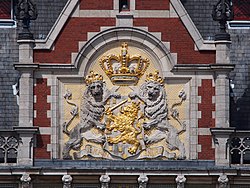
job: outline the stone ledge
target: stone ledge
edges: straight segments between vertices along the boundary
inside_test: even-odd
[[[171,71],[172,72],[177,72],[194,71],[220,71],[229,72],[233,70],[235,66],[234,64],[176,64]]]

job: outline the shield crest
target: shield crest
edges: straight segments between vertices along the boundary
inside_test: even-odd
[[[104,149],[114,157],[125,159],[130,158],[137,156],[145,149],[144,136],[144,132],[142,124],[143,122],[143,114],[140,109],[140,102],[129,102],[128,100],[124,100],[113,107],[107,109],[105,113],[106,123],[106,129],[105,131],[106,141],[104,145]]]

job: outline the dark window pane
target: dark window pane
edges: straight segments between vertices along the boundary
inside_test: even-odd
[[[7,163],[16,163],[17,161],[17,150],[12,148],[8,150],[7,153]]]
[[[234,19],[237,20],[249,20],[250,22],[250,1],[248,0],[233,0],[234,10]]]
[[[234,164],[240,164],[240,160],[241,156],[240,154],[240,150],[236,149],[234,150],[232,150],[231,153],[231,163]]]
[[[11,0],[1,0],[0,3],[0,19],[11,19]]]
[[[250,164],[250,150],[245,150],[243,153],[243,164]]]

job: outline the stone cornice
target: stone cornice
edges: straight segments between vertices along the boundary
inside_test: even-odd
[[[194,71],[192,72],[201,71],[211,71],[216,72],[218,71],[229,72],[233,70],[235,66],[234,64],[176,64],[171,71],[174,72],[187,72]]]
[[[38,69],[47,70],[74,70],[77,68],[73,65],[69,64],[14,64],[14,68],[17,70],[34,70]]]

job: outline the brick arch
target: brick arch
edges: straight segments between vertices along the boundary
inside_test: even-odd
[[[118,28],[114,28],[108,29],[97,34],[90,39],[80,50],[74,62],[75,67],[77,67],[80,75],[81,73],[84,77],[88,73],[88,69],[93,62],[93,61],[98,55],[103,53],[107,50],[113,47],[115,44],[123,42],[129,42],[130,46],[139,47],[148,52],[155,60],[158,64],[158,66],[162,72],[170,72],[170,71],[176,63],[176,59],[172,55],[167,47],[160,40],[150,33],[146,31],[137,28],[122,27]]]

